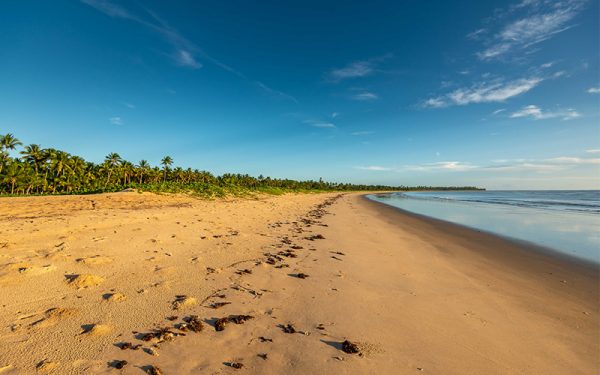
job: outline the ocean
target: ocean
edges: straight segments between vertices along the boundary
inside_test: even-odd
[[[505,236],[534,243],[584,260],[600,263],[600,190],[571,191],[449,191],[403,192],[369,195],[370,199],[412,212]]]

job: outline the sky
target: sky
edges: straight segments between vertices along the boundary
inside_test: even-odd
[[[0,134],[12,133],[23,142],[61,149],[99,163],[110,151],[135,163],[144,158],[156,165],[164,155],[170,155],[178,166],[197,168],[219,174],[227,172],[290,178],[396,185],[471,185],[492,189],[600,189],[600,9],[598,0],[434,1],[181,1],[58,0],[54,1],[8,0],[0,3]]]

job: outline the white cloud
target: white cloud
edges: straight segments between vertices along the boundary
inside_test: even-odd
[[[505,111],[507,110],[503,108],[501,109],[499,109],[492,112],[492,115],[496,115]]]
[[[561,110],[552,112],[544,111],[540,108],[534,105],[529,105],[524,107],[520,110],[511,114],[510,117],[515,118],[529,117],[538,120],[556,118],[561,118],[565,120],[573,119],[581,116],[582,115],[573,109]]]
[[[558,157],[547,159],[545,160],[549,162],[564,165],[562,164],[571,165],[595,164],[600,164],[600,158],[588,158],[572,157],[568,157],[564,156],[562,157]]]
[[[378,99],[378,95],[374,93],[370,92],[363,92],[357,94],[352,97],[353,100],[364,101],[370,101]]]
[[[458,89],[450,93],[448,96],[456,105],[464,105],[472,103],[497,102],[501,102],[524,93],[536,87],[543,80],[539,78],[530,78],[526,79],[521,79],[505,83],[482,84],[466,89]]]
[[[123,125],[123,123],[122,118],[117,116],[118,117],[113,117],[109,118],[109,122],[114,125]]]
[[[178,31],[170,26],[156,14],[146,8],[143,8],[147,14],[145,17],[135,14],[116,4],[114,4],[108,0],[81,0],[82,2],[111,17],[128,20],[136,23],[158,34],[170,44],[174,51],[168,55],[177,65],[188,68],[197,69],[203,66],[198,60],[197,54],[205,60],[232,74],[257,86],[271,94],[276,93],[276,96],[285,97],[296,102],[298,101],[291,96],[276,90],[258,81],[254,81],[250,79],[241,72],[231,67],[206,53],[200,48],[180,34]]]
[[[588,93],[593,94],[599,94],[600,92],[600,87],[592,87],[587,90]]]
[[[494,58],[505,54],[517,48],[523,49],[546,40],[557,34],[569,29],[574,26],[570,23],[583,7],[584,0],[566,0],[560,1],[548,2],[547,6],[541,7],[539,1],[526,1],[513,9],[528,7],[536,8],[529,12],[527,16],[508,23],[494,36],[492,45],[483,51],[478,53],[479,58],[485,60]]]
[[[373,131],[358,131],[350,133],[353,136],[357,136],[370,135],[374,133]]]
[[[374,171],[390,171],[394,169],[392,168],[380,166],[373,165],[375,166],[361,166],[355,167],[356,169]]]
[[[371,63],[367,61],[357,61],[350,64],[343,68],[331,70],[330,75],[333,80],[337,81],[349,78],[354,78],[367,76],[373,73],[373,68]]]
[[[259,81],[254,82],[256,85],[267,93],[275,97],[290,100],[298,104],[298,100],[295,97],[278,90],[276,90],[270,87]]]
[[[497,80],[489,82],[482,82],[474,85],[468,88],[459,88],[443,96],[428,99],[422,103],[423,107],[438,108],[453,104],[456,105],[465,105],[473,103],[502,102],[512,97],[520,95],[529,91],[538,85],[544,79],[535,77],[531,77],[505,82]]]
[[[198,62],[190,52],[185,50],[179,50],[175,56],[175,60],[179,65],[189,67],[194,69],[198,69],[202,67],[202,64]]]
[[[331,122],[316,120],[305,120],[304,123],[309,125],[313,127],[320,128],[336,128],[335,124],[331,123]]]
[[[339,116],[339,113],[338,112],[334,112],[331,114],[331,118],[334,119]]]
[[[337,82],[346,79],[356,78],[368,76],[376,72],[375,68],[376,64],[385,60],[391,57],[391,54],[385,54],[385,55],[361,61],[356,61],[349,64],[342,68],[334,69],[327,74],[332,81]]]
[[[571,169],[588,165],[600,165],[600,158],[585,158],[565,156],[550,158],[542,159],[525,159],[503,160],[494,160],[494,165],[483,167],[483,170],[488,170],[498,172],[524,172],[547,173],[556,172]]]
[[[456,161],[442,161],[444,162],[428,163],[417,165],[413,165],[405,166],[404,169],[414,171],[445,171],[460,172],[472,170],[478,168],[477,166],[467,163]]]
[[[590,149],[586,150],[587,153],[596,154],[600,153],[600,149]]]
[[[447,104],[444,100],[443,98],[439,97],[435,98],[432,98],[425,100],[422,104],[423,107],[430,108],[441,108],[447,106]]]
[[[312,123],[311,126],[321,128],[334,128],[336,127],[335,124],[331,123],[322,122],[318,122],[316,123]]]

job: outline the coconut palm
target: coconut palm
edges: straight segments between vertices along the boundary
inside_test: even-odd
[[[119,165],[122,161],[122,159],[118,153],[112,153],[108,154],[105,158],[105,163],[108,167],[108,174],[107,179],[105,184],[105,188],[107,186],[110,180],[113,171],[115,167],[119,166]]]
[[[142,184],[143,182],[143,178],[144,174],[150,167],[149,163],[145,160],[140,160],[137,167],[139,171],[139,183]]]
[[[27,145],[24,150],[19,153],[23,155],[22,159],[27,162],[33,164],[36,175],[38,172],[39,164],[44,161],[45,157],[45,153],[43,149],[41,149],[39,145],[35,144]]]
[[[18,145],[22,145],[22,143],[10,133],[5,134],[7,135],[0,136],[0,149],[8,151],[9,150],[14,150]]]
[[[161,165],[163,165],[163,182],[166,182],[167,175],[167,171],[169,167],[173,164],[173,159],[169,156],[165,156],[161,161]]]

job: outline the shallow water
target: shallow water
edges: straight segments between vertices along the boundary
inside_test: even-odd
[[[523,240],[554,249],[559,252],[600,264],[600,191],[469,191],[467,192],[413,192],[370,195],[370,199],[409,211],[487,231],[505,236]]]

